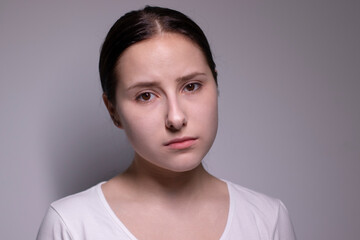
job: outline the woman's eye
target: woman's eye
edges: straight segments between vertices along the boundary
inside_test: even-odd
[[[154,98],[154,94],[149,92],[145,92],[141,94],[138,96],[137,96],[136,100],[145,102],[149,101]]]
[[[198,83],[190,83],[186,85],[184,89],[185,91],[189,92],[196,91],[200,86],[200,84]]]

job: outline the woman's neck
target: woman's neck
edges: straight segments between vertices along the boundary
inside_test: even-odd
[[[119,176],[123,180],[134,187],[137,191],[139,193],[149,196],[172,198],[180,199],[179,198],[198,195],[208,187],[216,178],[211,175],[206,171],[201,163],[192,170],[184,172],[176,172],[161,168],[150,163],[145,160],[145,161],[135,159],[131,165],[123,174]]]

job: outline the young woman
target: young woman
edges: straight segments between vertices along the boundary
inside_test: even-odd
[[[101,183],[87,190],[52,203],[39,231],[38,240],[61,239],[86,240],[97,239],[148,239],[152,240],[191,239],[276,239],[291,240],[295,238],[286,208],[280,201],[212,176],[204,168],[201,162],[209,150],[216,136],[218,120],[217,89],[217,73],[208,42],[202,30],[191,20],[180,12],[168,9],[155,7],[148,7],[144,9],[128,13],[119,19],[110,30],[102,47],[99,66],[104,102],[116,127],[123,129],[134,149],[135,153],[131,166],[123,173],[106,182]]]

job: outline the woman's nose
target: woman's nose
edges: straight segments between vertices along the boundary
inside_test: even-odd
[[[165,122],[166,128],[170,130],[171,131],[178,131],[185,126],[186,126],[187,122],[186,116],[185,113],[179,104],[178,100],[176,99],[175,99],[171,101],[168,101],[168,106],[166,118]]]

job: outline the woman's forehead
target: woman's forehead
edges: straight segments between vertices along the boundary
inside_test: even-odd
[[[166,78],[177,79],[185,75],[197,72],[207,72],[208,68],[206,60],[202,52],[196,44],[186,37],[179,34],[161,34],[150,39],[139,42],[126,49],[119,59],[115,68],[115,72],[117,79],[120,79],[125,85],[129,81],[134,81],[138,79],[145,80],[150,80]]]

